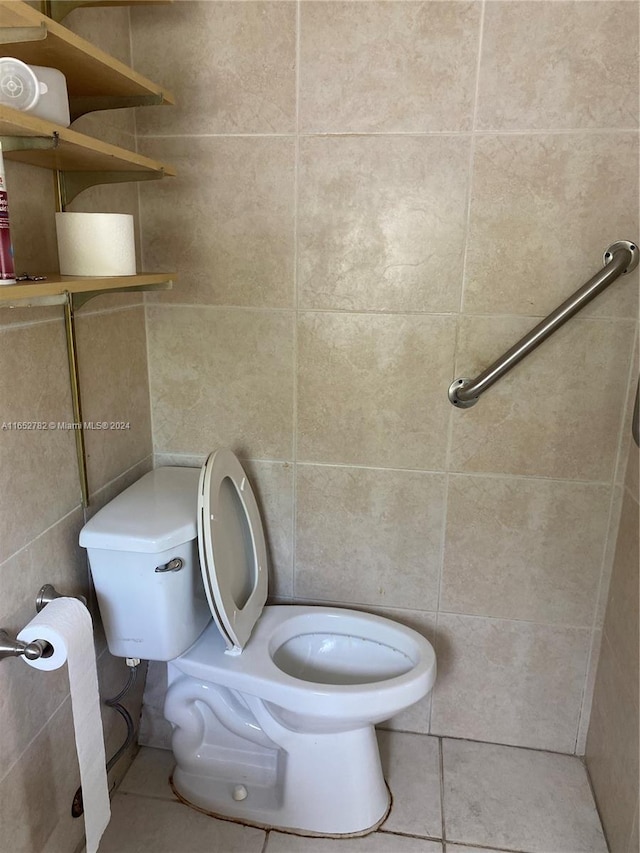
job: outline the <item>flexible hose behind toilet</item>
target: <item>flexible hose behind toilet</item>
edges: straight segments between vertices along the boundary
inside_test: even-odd
[[[133,741],[135,733],[135,728],[132,717],[126,708],[119,703],[134,685],[137,679],[138,664],[129,665],[129,676],[126,685],[114,698],[104,700],[104,704],[118,712],[124,720],[127,727],[126,739],[106,764],[106,772],[108,773],[129,747]],[[72,803],[71,813],[73,818],[79,818],[84,811],[81,785],[75,793]]]

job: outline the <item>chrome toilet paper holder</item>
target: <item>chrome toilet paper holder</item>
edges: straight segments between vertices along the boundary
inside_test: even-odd
[[[49,658],[53,653],[53,648],[47,641],[38,639],[28,643],[16,638],[12,639],[10,633],[5,629],[0,629],[0,660],[9,657],[23,656],[29,660],[36,660],[40,658]],[[52,584],[45,584],[38,592],[36,598],[36,612],[41,612],[43,608],[53,600],[64,596],[56,591]],[[79,599],[86,607],[87,601],[84,596],[70,596]]]

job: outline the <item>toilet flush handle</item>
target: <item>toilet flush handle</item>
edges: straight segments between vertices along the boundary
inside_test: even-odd
[[[184,561],[180,558],[173,558],[168,562],[155,568],[155,572],[158,573],[174,572],[178,571],[184,567]]]

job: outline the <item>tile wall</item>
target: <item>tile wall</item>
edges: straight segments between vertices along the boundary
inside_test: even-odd
[[[615,481],[637,315],[637,273],[621,280],[466,412],[452,408],[445,393],[454,377],[475,375],[600,268],[604,249],[616,239],[638,239],[638,3],[610,1],[471,2],[186,2],[131,10],[135,68],[173,89],[179,106],[168,111],[137,110],[139,151],[177,164],[178,179],[140,186],[144,265],[149,269],[178,268],[179,286],[146,302],[155,463],[194,464],[215,447],[229,445],[249,466],[266,517],[276,597],[366,608],[418,626],[435,642],[440,670],[432,698],[391,723],[395,728],[569,752],[582,751],[612,554],[606,544],[617,507]]]
[[[638,828],[639,682],[639,593],[638,570],[639,563],[640,515],[638,481],[640,458],[637,446],[630,441],[627,463],[620,465],[621,515],[615,544],[614,559],[601,641],[601,646],[586,746],[586,759],[611,853],[635,853],[639,848]],[[626,420],[629,421],[634,399],[631,394]]]
[[[35,615],[35,595],[43,583],[53,583],[63,594],[89,594],[86,554],[77,544],[84,517],[81,503],[74,437],[72,430],[20,431],[0,429],[0,626],[16,633]],[[79,782],[66,669],[38,673],[18,659],[0,662],[0,726],[2,745],[0,768],[0,847],[13,853],[72,853],[83,841],[84,821],[71,819],[71,802]],[[144,313],[141,298],[110,296],[91,301],[76,317],[84,419],[130,421],[131,429],[119,433],[86,432],[91,512],[151,467],[151,442]],[[73,422],[62,307],[0,310],[0,421]],[[7,162],[7,179],[16,264],[19,271],[42,272],[58,270],[54,219],[55,199],[52,172]],[[129,61],[129,18],[127,9],[74,11],[65,24],[123,60]],[[134,184],[86,191],[73,202],[72,210],[137,212],[137,191]],[[106,116],[93,115],[78,120],[74,129],[135,149],[133,116],[122,111]],[[101,695],[114,696],[126,682],[127,672],[124,662],[109,655],[100,629],[96,638]],[[112,756],[127,734],[122,719],[112,709],[103,709],[107,756]],[[138,718],[143,677],[126,702],[134,717]],[[111,773],[112,784],[123,774],[129,762],[123,759]]]

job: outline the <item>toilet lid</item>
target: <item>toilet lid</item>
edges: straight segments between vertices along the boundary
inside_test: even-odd
[[[229,651],[239,654],[247,642],[254,626],[260,616],[267,596],[268,578],[265,539],[257,503],[246,474],[236,456],[229,449],[221,449],[209,455],[201,470],[198,492],[198,539],[200,562],[205,591],[213,617],[226,642]]]

